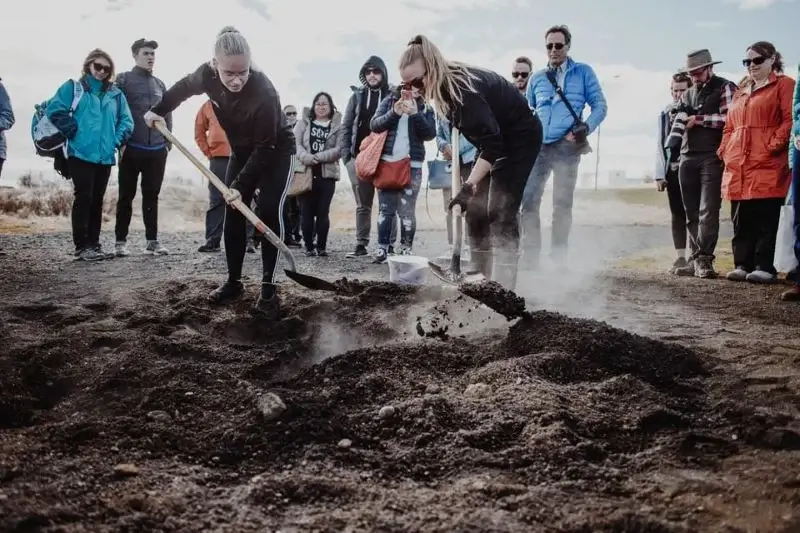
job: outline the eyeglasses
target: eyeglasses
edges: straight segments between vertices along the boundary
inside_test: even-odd
[[[555,48],[557,50],[561,50],[565,47],[565,43],[547,43],[546,46],[547,50],[551,50]]]
[[[749,67],[752,65],[750,64],[758,66],[761,65],[768,59],[762,56],[758,56],[753,58],[752,59],[748,58],[742,60],[742,63],[744,67]]]
[[[410,90],[413,88],[420,90],[424,89],[424,81],[420,78],[416,78],[412,80],[403,84],[402,88],[405,90]]]
[[[514,78],[520,78],[527,79],[530,74],[529,72],[517,72],[515,71],[511,73],[513,79]]]
[[[108,65],[100,64],[102,63],[93,62],[92,65],[93,69],[99,72],[100,73],[110,73],[111,69],[112,68]]]

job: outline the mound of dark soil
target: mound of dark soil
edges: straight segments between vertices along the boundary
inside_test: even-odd
[[[682,504],[672,503],[648,479],[661,468],[705,465],[737,452],[741,444],[730,439],[730,428],[752,419],[743,411],[715,412],[702,389],[709,370],[698,355],[686,348],[636,336],[603,324],[542,312],[526,315],[502,335],[487,333],[461,337],[420,338],[413,325],[420,306],[435,314],[442,291],[342,279],[337,293],[308,295],[296,290],[283,290],[283,319],[274,323],[247,315],[248,301],[217,310],[204,303],[210,283],[190,282],[160,286],[127,301],[6,309],[2,330],[10,335],[0,365],[0,531],[443,531],[693,531]]]

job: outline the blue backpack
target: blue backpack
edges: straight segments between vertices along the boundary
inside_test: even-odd
[[[45,114],[49,99],[35,106],[31,127],[31,133],[34,146],[38,155],[49,158],[55,158],[60,151],[65,158],[67,154],[67,139],[56,127]],[[73,80],[73,100],[69,114],[73,115],[84,93],[84,89],[80,81]]]

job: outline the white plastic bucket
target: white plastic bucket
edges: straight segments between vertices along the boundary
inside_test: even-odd
[[[422,285],[425,281],[428,269],[428,261],[425,257],[409,255],[388,256],[389,273],[390,281],[395,283],[409,285]]]

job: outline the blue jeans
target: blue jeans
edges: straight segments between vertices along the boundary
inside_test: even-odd
[[[524,232],[523,248],[533,254],[534,260],[538,258],[541,248],[541,235],[540,206],[544,191],[551,172],[554,176],[553,197],[553,215],[551,247],[554,254],[565,254],[572,223],[572,212],[574,192],[576,185],[580,155],[574,143],[564,140],[543,145],[532,169],[523,194],[521,210],[521,219]]]
[[[411,168],[411,182],[404,190],[378,190],[379,215],[378,220],[378,243],[380,249],[387,250],[391,242],[392,228],[396,215],[400,222],[400,248],[410,250],[412,247],[416,229],[416,202],[422,180],[422,168]]]

